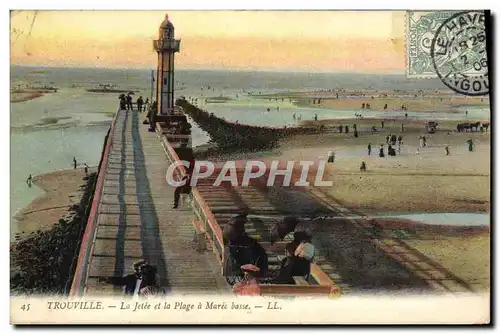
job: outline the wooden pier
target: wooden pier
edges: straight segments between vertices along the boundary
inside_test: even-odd
[[[122,289],[102,282],[103,277],[120,277],[133,272],[133,263],[141,259],[145,259],[158,268],[161,285],[173,293],[222,293],[231,291],[220,274],[220,266],[212,254],[197,251],[194,242],[195,229],[193,223],[194,216],[191,209],[173,210],[173,188],[167,184],[165,176],[169,162],[156,133],[148,131],[137,112],[120,110],[114,119],[96,189],[92,211],[82,244],[79,261],[72,288],[72,295],[93,294],[120,294]]]

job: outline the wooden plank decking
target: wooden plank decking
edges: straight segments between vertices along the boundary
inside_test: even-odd
[[[107,167],[105,171],[104,183],[98,211],[96,236],[94,242],[86,282],[86,294],[121,294],[120,288],[99,282],[100,277],[122,276],[133,272],[132,265],[136,260],[145,259],[157,266],[162,285],[173,293],[216,294],[230,291],[221,274],[221,269],[212,253],[208,252],[201,253],[196,251],[193,239],[195,232],[193,224],[194,214],[190,208],[173,209],[173,188],[165,182],[165,174],[169,163],[156,134],[147,130],[147,126],[142,125],[137,113],[121,110],[117,118],[112,136],[112,144]]]

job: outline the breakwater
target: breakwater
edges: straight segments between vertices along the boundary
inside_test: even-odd
[[[207,132],[210,136],[212,141],[216,143],[219,149],[224,151],[238,148],[239,150],[252,151],[256,151],[270,149],[277,147],[280,140],[288,136],[293,136],[299,134],[306,134],[320,131],[319,127],[274,127],[256,126],[234,123],[218,117],[189,103],[186,99],[181,98],[176,101],[177,105],[183,108],[183,111],[195,121],[201,129]]]

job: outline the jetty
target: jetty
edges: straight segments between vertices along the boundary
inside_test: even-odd
[[[173,292],[191,293],[208,292],[220,292],[227,290],[227,286],[220,275],[216,260],[210,255],[197,252],[193,244],[194,229],[192,210],[172,210],[174,189],[166,183],[165,172],[169,162],[156,133],[149,132],[139,119],[138,112],[122,110],[116,113],[105,149],[103,162],[100,169],[92,208],[81,248],[79,266],[75,273],[72,290],[85,294],[116,294],[116,288],[109,284],[100,282],[103,277],[121,277],[131,273],[133,263],[141,259],[146,259],[158,268],[160,284]]]

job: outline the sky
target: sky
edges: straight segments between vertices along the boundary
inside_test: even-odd
[[[181,40],[181,52],[175,56],[176,68],[193,69],[283,70],[380,73],[403,73],[405,65],[404,36],[404,12],[374,11],[355,12],[325,11],[168,11],[168,17],[175,27],[175,37]],[[11,38],[11,64],[16,65],[121,68],[156,68],[157,58],[152,41],[158,38],[158,29],[165,16],[166,11],[35,11],[12,11],[10,32]]]

